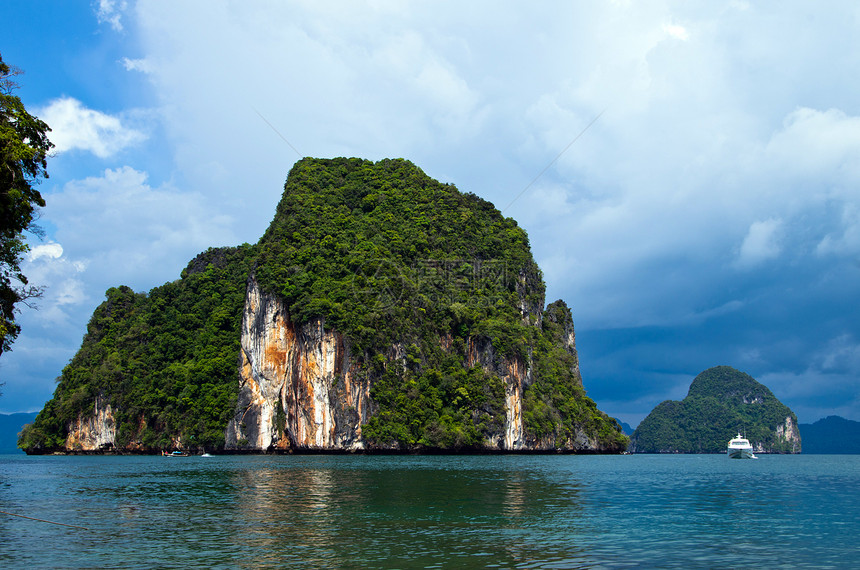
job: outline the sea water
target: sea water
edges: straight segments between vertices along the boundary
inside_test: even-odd
[[[116,456],[35,457],[5,454],[0,463],[0,568],[113,568],[196,567],[215,568],[848,568],[860,566],[860,455],[762,455],[758,460],[730,460],[724,455],[527,456],[195,456],[183,458]]]

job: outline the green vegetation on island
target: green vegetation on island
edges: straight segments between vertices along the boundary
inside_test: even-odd
[[[253,259],[253,247],[245,245],[237,248],[211,249],[195,258],[182,273],[182,278],[153,289],[148,294],[136,293],[126,286],[108,289],[104,302],[96,308],[87,328],[81,347],[63,371],[54,394],[32,424],[23,430],[19,445],[27,451],[50,451],[63,449],[70,424],[78,419],[92,416],[97,402],[111,406],[116,424],[116,448],[154,450],[170,447],[174,439],[179,438],[192,445],[208,448],[224,446],[224,426],[232,414],[237,392],[236,372],[245,284]]]
[[[770,390],[747,374],[727,366],[717,366],[704,371],[694,379],[683,401],[663,401],[643,420],[633,433],[630,443],[630,451],[642,453],[714,453],[725,452],[728,441],[741,431],[757,450],[773,453],[796,453],[800,451],[800,441],[795,414],[775,397]]]
[[[559,449],[588,437],[606,451],[621,451],[627,443],[616,422],[600,411],[582,388],[575,351],[565,348],[566,335],[574,330],[569,308],[560,300],[544,309],[544,282],[531,254],[527,234],[489,202],[432,179],[407,160],[336,159],[300,159],[291,170],[274,219],[258,244],[206,252],[191,263],[179,280],[141,294],[124,287],[108,290],[108,299],[95,312],[80,350],[60,376],[56,394],[21,439],[23,449],[42,452],[63,447],[70,422],[92,413],[97,398],[108,399],[117,418],[117,445],[145,451],[164,447],[170,440],[216,448],[224,444],[223,430],[235,406],[242,306],[247,280],[252,274],[263,291],[284,301],[296,326],[319,318],[349,339],[353,357],[373,379],[371,396],[378,408],[361,430],[369,445],[384,448],[478,449],[500,433],[504,419],[505,388],[494,369],[468,360],[475,346],[495,361],[532,363],[532,375],[523,397],[524,436],[531,441],[552,441]],[[405,347],[405,360],[389,357],[394,344]]]

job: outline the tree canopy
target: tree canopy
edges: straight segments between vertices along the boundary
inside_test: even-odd
[[[21,269],[22,258],[29,248],[24,237],[24,231],[39,232],[34,223],[38,208],[45,205],[44,199],[36,188],[41,179],[48,177],[46,159],[53,145],[46,135],[51,130],[46,123],[27,112],[21,100],[14,93],[18,86],[14,79],[21,71],[4,63],[0,55],[0,354],[8,350],[20,331],[20,325],[15,321],[16,305],[40,294],[40,288],[28,286],[28,281]]]

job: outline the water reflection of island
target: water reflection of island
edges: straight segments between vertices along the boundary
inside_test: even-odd
[[[440,457],[321,456],[280,458],[266,468],[236,471],[232,486],[237,492],[237,527],[246,529],[236,535],[236,545],[251,558],[245,562],[255,566],[301,562],[314,566],[408,566],[451,565],[464,561],[514,565],[533,560],[583,560],[583,553],[562,536],[568,536],[580,524],[577,519],[582,510],[579,486],[544,478],[540,470],[518,467],[524,458],[489,457],[475,458]]]

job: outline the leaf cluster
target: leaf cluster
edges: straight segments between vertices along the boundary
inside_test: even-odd
[[[35,187],[42,178],[47,178],[47,157],[53,145],[46,136],[50,129],[46,123],[28,113],[20,98],[13,94],[17,85],[12,78],[20,72],[2,61],[0,56],[0,354],[8,350],[21,329],[15,320],[16,305],[29,297],[38,296],[41,291],[37,288],[27,287],[28,281],[20,266],[23,256],[29,249],[24,237],[24,231],[40,232],[33,222],[37,215],[37,209],[45,205],[44,199]]]

